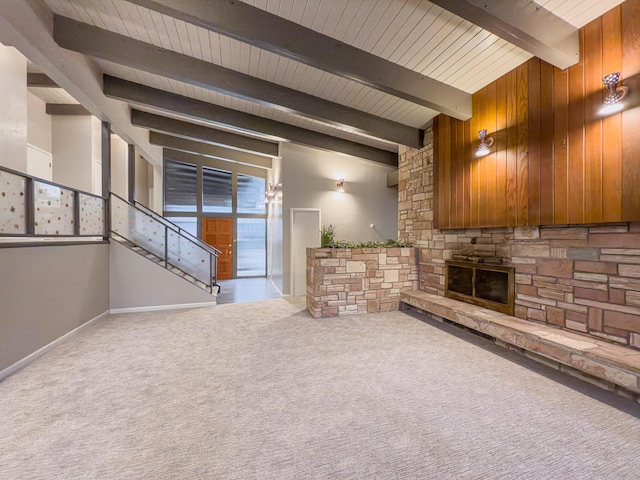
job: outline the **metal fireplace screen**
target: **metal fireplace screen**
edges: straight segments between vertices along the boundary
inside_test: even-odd
[[[445,296],[511,315],[514,315],[514,269],[510,267],[497,266],[453,261],[446,261],[446,285]]]

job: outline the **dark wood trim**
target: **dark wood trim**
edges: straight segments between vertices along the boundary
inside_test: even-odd
[[[101,125],[101,150],[102,182],[102,196],[109,199],[111,184],[111,134],[109,122],[103,121]],[[110,202],[108,199],[105,203],[104,214],[105,216],[104,221],[105,235],[108,236],[111,228],[110,209]]]
[[[60,104],[46,103],[46,113],[50,115],[56,115],[79,116],[87,116],[92,114],[85,107],[79,104]]]
[[[139,105],[145,105],[159,110],[176,113],[188,117],[261,135],[286,139],[296,143],[330,151],[337,152],[395,167],[398,165],[397,153],[325,134],[224,107],[191,98],[105,75],[103,79],[103,91],[106,96]]]
[[[27,87],[46,88],[60,88],[58,84],[50,78],[50,77],[43,73],[33,73],[27,72]]]
[[[128,169],[128,200],[130,203],[134,203],[136,198],[136,147],[132,144],[128,144],[127,171]]]

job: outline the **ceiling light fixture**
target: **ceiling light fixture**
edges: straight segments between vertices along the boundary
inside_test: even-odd
[[[625,98],[629,90],[627,86],[617,86],[620,79],[620,72],[616,72],[606,75],[603,80],[607,93],[603,105],[599,112],[602,115],[609,115],[623,110],[624,106],[621,99]]]
[[[487,129],[483,129],[478,132],[478,136],[480,140],[480,145],[479,143],[478,149],[475,156],[480,157],[485,156],[490,153],[489,149],[494,143],[494,137],[487,137]]]

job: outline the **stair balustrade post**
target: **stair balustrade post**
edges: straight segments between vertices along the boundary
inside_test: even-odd
[[[213,260],[212,255],[213,254],[209,253],[210,259],[209,265],[210,269],[209,281],[210,287],[210,293],[213,293]]]
[[[35,183],[33,179],[29,177],[25,177],[26,181],[25,201],[26,213],[25,211],[26,221],[26,233],[29,235],[35,235],[35,225],[36,221],[35,216]]]
[[[165,236],[164,234],[165,240],[165,253],[164,251],[165,268],[169,269],[168,268],[168,228],[166,224],[165,227]]]
[[[80,235],[81,228],[80,221],[81,221],[80,216],[80,194],[77,190],[73,190],[73,200],[74,204],[73,206],[74,224],[73,228],[74,232],[73,234],[76,236]]]

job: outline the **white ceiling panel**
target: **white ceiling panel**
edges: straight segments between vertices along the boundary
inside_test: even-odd
[[[426,0],[241,0],[246,3],[466,92],[472,94],[532,57],[530,53]],[[345,78],[296,61],[123,0],[45,0],[46,4],[58,14],[138,40],[342,105],[415,128],[423,128],[438,112]],[[389,150],[397,148],[394,144],[355,133],[347,127],[339,127],[276,108],[99,60],[98,65],[111,75],[251,114]],[[578,28],[622,2],[622,0],[538,0],[538,4]]]
[[[623,2],[623,0],[539,0],[537,3],[577,28],[582,27],[591,21]]]
[[[417,128],[422,127],[439,112],[398,98],[315,68],[186,23],[168,16],[155,13],[122,0],[48,0],[49,5],[59,14],[102,28],[106,25],[116,33],[216,64],[227,68],[334,102],[384,118]]]
[[[425,0],[419,1],[360,0],[354,1],[328,0],[320,2],[293,1],[294,8],[288,17],[281,13],[289,10],[280,8],[277,0],[270,4],[270,12],[358,48],[467,92],[472,93],[516,67],[531,55],[465,20]],[[492,75],[483,75],[481,80],[475,74],[475,63],[469,63],[468,59],[489,58],[507,58],[490,70]],[[328,14],[320,12],[331,12],[331,22],[313,22],[308,19],[323,18]],[[261,8],[262,2],[243,0],[244,2]]]

